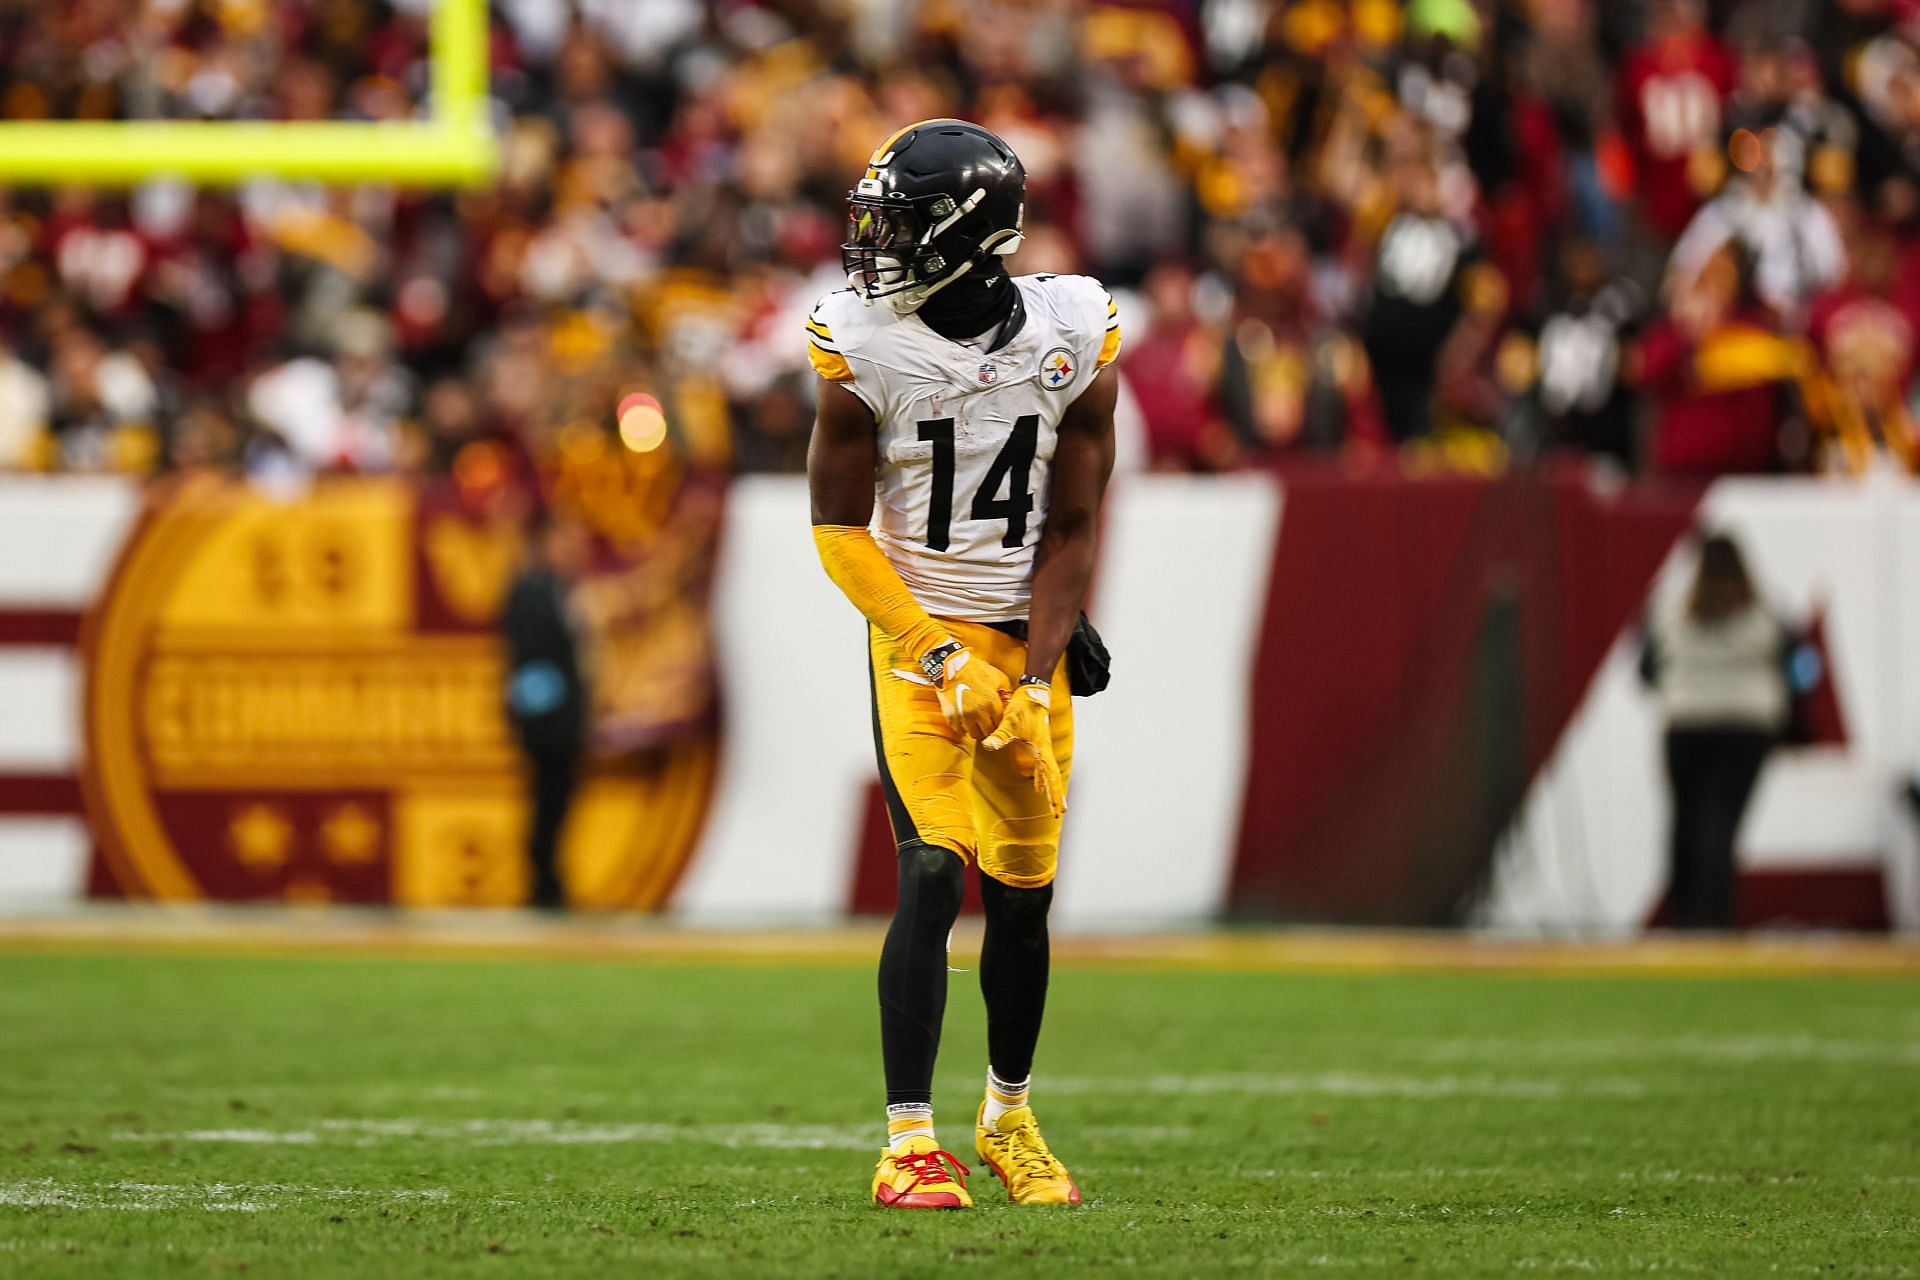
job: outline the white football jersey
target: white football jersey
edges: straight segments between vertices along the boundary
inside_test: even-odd
[[[1067,407],[1117,355],[1121,341],[1115,304],[1097,280],[1075,274],[1015,277],[1025,311],[1024,325],[1006,345],[991,353],[942,337],[916,317],[865,305],[850,288],[821,298],[807,323],[810,361],[821,376],[849,387],[872,409],[879,437],[873,536],[917,600],[931,615],[975,622],[1020,620],[1028,616],[1034,551],[1045,523],[1056,428]]]

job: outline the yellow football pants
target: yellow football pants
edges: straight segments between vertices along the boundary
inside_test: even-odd
[[[917,664],[877,630],[869,628],[876,744],[882,781],[896,843],[916,839],[951,850],[993,878],[1016,889],[1047,885],[1055,877],[1061,820],[1050,813],[1032,781],[1014,768],[1013,750],[987,751],[948,721]],[[982,624],[941,620],[978,660],[1000,668],[1016,685],[1027,661],[1024,643]],[[1064,657],[1052,676],[1051,733],[1064,786],[1070,772],[1073,746],[1072,709]]]

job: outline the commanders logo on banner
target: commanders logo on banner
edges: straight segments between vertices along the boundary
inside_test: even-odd
[[[477,515],[402,480],[334,479],[286,501],[230,480],[198,479],[156,491],[87,629],[85,798],[101,861],[95,883],[125,896],[503,906],[524,898],[526,797],[520,757],[504,714],[499,610],[521,557],[516,523]],[[662,903],[692,854],[712,786],[715,745],[703,557],[666,589],[647,591],[619,571],[596,573],[584,595],[610,597],[586,645],[620,742],[595,753],[570,815],[562,854],[574,898],[583,905],[649,909]]]

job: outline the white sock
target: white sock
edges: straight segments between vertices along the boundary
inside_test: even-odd
[[[888,1104],[887,1110],[888,1138],[889,1150],[899,1151],[907,1140],[917,1137],[935,1138],[932,1104],[908,1103]]]
[[[980,1123],[987,1128],[994,1128],[1007,1111],[1027,1105],[1030,1085],[1030,1076],[1016,1082],[1003,1079],[990,1068],[988,1073],[984,1109]]]

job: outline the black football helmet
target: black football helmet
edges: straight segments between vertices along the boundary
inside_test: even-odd
[[[999,137],[976,125],[956,119],[934,119],[907,126],[888,139],[872,154],[866,174],[849,194],[849,236],[841,251],[850,285],[868,304],[882,300],[900,314],[912,313],[937,291],[995,256],[1013,253],[1022,238],[1025,174],[1021,161]]]

